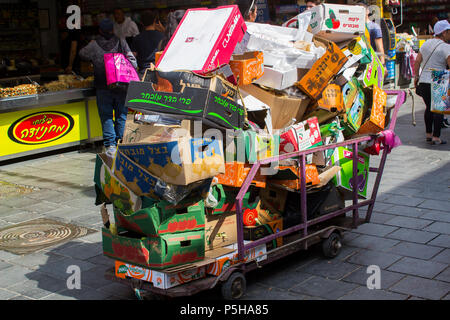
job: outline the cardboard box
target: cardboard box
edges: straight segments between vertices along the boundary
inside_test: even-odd
[[[122,279],[132,278],[141,280],[152,283],[155,288],[167,289],[196,280],[204,278],[206,275],[206,267],[204,266],[193,268],[178,272],[172,273],[163,272],[129,264],[119,261],[115,261],[115,276]]]
[[[205,230],[171,234],[164,234],[158,237],[143,237],[128,233],[126,234],[113,235],[108,229],[102,227],[103,254],[113,259],[139,266],[155,269],[161,269],[198,261],[203,260],[205,249]]]
[[[106,163],[107,158],[105,154],[97,154],[96,158],[94,176],[94,182],[103,192],[108,199],[116,206],[121,208],[125,214],[130,214],[142,208],[142,202],[141,198],[132,192],[127,186],[114,176],[110,168]]]
[[[371,62],[371,56],[369,48],[370,44],[364,35],[359,36],[353,39],[342,49],[343,53],[347,56],[348,60],[344,66],[343,66],[342,70],[348,69],[357,63],[366,64]]]
[[[365,70],[358,79],[365,88],[375,85],[381,88],[383,87],[386,70],[379,59],[373,48],[369,47],[370,52],[371,56],[371,62],[367,64]]]
[[[314,99],[318,99],[320,95],[333,77],[339,72],[348,59],[335,43],[330,42],[327,47],[327,51],[320,59],[315,62],[313,66],[300,81],[296,83],[296,86],[300,88],[304,92]]]
[[[221,256],[215,257],[215,262],[210,264],[206,266],[206,273],[209,275],[219,276],[221,273],[234,264],[240,261],[238,259],[237,243],[225,247],[230,250],[227,251],[233,250],[232,251]],[[255,259],[258,263],[267,259],[267,247],[265,243],[256,247],[246,251],[244,254],[244,262]],[[244,241],[244,245],[250,242],[248,241]]]
[[[244,239],[254,241],[265,237],[269,235],[278,233],[283,230],[283,218],[276,220],[263,225],[255,226],[244,226]],[[266,244],[268,250],[273,249],[271,248],[279,247],[283,245],[283,237],[280,237],[275,240]],[[274,244],[275,241],[275,246]]]
[[[218,215],[206,215],[205,233],[205,237],[204,242],[206,251],[211,250],[229,245],[237,241],[237,225],[236,212],[231,213]]]
[[[155,53],[155,64],[159,64],[158,63],[163,53],[163,51],[159,51]]]
[[[363,91],[357,83],[357,93],[353,103],[350,109],[346,113],[344,120],[344,134],[348,136],[353,134],[357,132],[362,124],[362,120],[364,116],[365,106],[365,96]]]
[[[268,208],[272,211],[278,212],[279,213],[283,213],[285,208],[286,200],[289,191],[274,187],[270,186],[270,185],[260,191],[261,202],[263,206]]]
[[[318,100],[318,108],[326,110],[330,112],[336,112],[336,111],[340,112],[344,110],[344,105],[342,92],[341,87],[335,84],[329,84],[323,91],[321,99]]]
[[[342,90],[345,112],[348,113],[352,107],[358,94],[358,90],[359,86],[358,82],[356,78],[352,78],[350,82],[349,80],[344,86]]]
[[[126,101],[125,105],[130,108],[148,113],[161,113],[170,115],[177,118],[184,119],[201,120],[211,125],[221,128],[238,130],[243,127],[246,116],[246,110],[236,102],[233,97],[237,97],[237,89],[232,84],[218,76],[204,77],[196,76],[187,72],[182,72],[166,73],[166,77],[172,74],[171,80],[166,78],[160,78],[163,74],[159,71],[158,76],[158,83],[144,82],[130,82],[127,93]],[[196,83],[183,83],[179,84],[185,77]],[[178,78],[177,84],[173,84]]]
[[[212,194],[218,202],[217,206],[213,208],[205,208],[207,214],[213,215],[217,215],[229,213],[236,213],[236,199],[238,192],[235,188],[225,187],[219,184],[212,186]],[[252,209],[256,208],[258,202],[254,200],[258,199],[254,195],[257,190],[250,188],[248,192],[244,195],[243,202],[243,207],[246,208]]]
[[[118,144],[118,150],[153,175],[168,183],[179,185],[187,185],[191,183],[213,177],[221,173],[225,173],[225,167],[222,141],[217,139],[205,138],[201,139],[197,138],[189,139],[187,136],[173,141],[158,143],[151,143],[145,144],[141,143],[129,144]]]
[[[131,214],[125,214],[120,210],[114,206],[114,214],[116,226],[129,231],[133,231],[139,234],[147,236],[158,236],[164,234],[186,232],[200,230],[204,229],[205,225],[205,210],[203,200],[196,202],[187,199],[176,205],[173,205],[165,201],[161,201],[152,206],[137,211]]]
[[[290,190],[296,191],[301,189],[301,176],[300,167],[294,166],[279,166],[279,170],[278,173],[270,178],[270,183],[282,186]],[[316,165],[312,164],[307,164],[305,168],[306,180],[306,186],[313,186],[319,184],[320,182],[318,171]]]
[[[337,175],[333,179],[333,183],[342,190],[347,191],[346,194],[351,199],[351,193],[356,181],[359,196],[366,198],[367,192],[367,186],[369,175],[369,155],[362,152],[358,152],[358,165],[357,163],[358,173],[357,177],[353,177],[353,154],[350,148],[338,147],[332,157],[332,164],[341,167],[341,169]]]
[[[344,41],[352,38],[356,35],[364,34],[365,30],[366,14],[365,8],[361,6],[342,5],[330,4],[322,4],[311,9],[312,11],[310,23],[309,25],[312,33],[317,34],[329,40],[336,42]]]
[[[387,94],[381,89],[374,85],[372,95],[372,103],[370,116],[368,120],[362,125],[358,131],[358,134],[375,134],[380,132],[384,130],[385,124],[386,111],[385,111],[387,99]]]
[[[293,68],[289,70],[279,70],[266,66],[265,68],[264,75],[254,82],[254,83],[258,84],[278,90],[283,90],[294,85],[299,79],[298,74],[298,68]]]
[[[288,131],[281,134],[280,137],[280,154],[289,153],[301,150],[306,150],[320,145],[322,141],[320,133],[320,129],[317,117],[313,117],[306,120],[300,123],[298,123],[290,127]]]
[[[274,92],[265,90],[253,84],[248,86],[243,86],[241,90],[255,97],[269,106],[271,110],[271,113],[273,129],[284,129],[294,117],[297,121],[301,121],[308,105],[311,99],[307,98],[301,98],[285,95],[287,94],[278,94]]]
[[[251,169],[252,165],[246,163],[236,162],[229,162],[225,164],[225,173],[217,175],[218,183],[226,186],[237,187],[241,187]],[[266,184],[266,176],[260,174],[260,171],[258,171],[253,180],[251,184],[261,188],[264,188]]]
[[[238,42],[241,42],[246,30],[246,25],[237,5],[233,5],[209,9],[204,8],[188,9],[169,42],[157,64],[158,68],[164,71],[183,70],[190,70],[200,74],[204,74],[214,69],[221,64],[227,64]]]
[[[246,152],[246,161],[251,164],[255,163],[256,161],[265,159],[275,157],[279,155],[280,140],[280,136],[277,134],[273,135],[260,133],[250,130],[246,130],[248,131],[244,131],[245,138]]]
[[[259,51],[251,51],[245,53],[241,55],[233,55],[231,60],[230,60],[229,64],[236,79],[238,79],[238,84],[242,86],[243,85],[248,85],[257,79],[259,79],[264,73],[264,57],[263,52]]]

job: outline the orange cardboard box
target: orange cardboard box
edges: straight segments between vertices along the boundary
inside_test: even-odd
[[[387,94],[381,89],[374,85],[373,88],[373,100],[370,117],[360,128],[357,133],[360,134],[374,134],[383,131],[385,126],[385,119],[386,115],[385,110],[387,99]]]
[[[341,112],[344,108],[343,96],[342,91],[340,86],[336,84],[329,84],[325,89],[322,95],[322,98],[318,100],[318,108],[323,109],[333,112]]]
[[[218,184],[234,187],[241,187],[251,169],[252,165],[245,163],[237,162],[225,162],[225,174],[220,174],[216,176],[218,180]],[[252,182],[253,186],[254,185],[261,188],[265,188],[266,184],[266,176],[261,175],[258,171]]]
[[[279,180],[271,179],[270,183],[274,184],[281,185],[290,189],[295,190],[301,190],[301,181],[300,176],[301,178],[300,168],[296,166],[279,166],[279,170],[291,170],[299,179],[285,180]],[[320,183],[318,171],[316,165],[311,164],[307,164],[305,169],[306,177],[306,184],[312,185],[316,185]]]
[[[263,52],[259,51],[253,51],[251,52],[247,52],[241,55],[233,55],[231,60],[230,60],[229,64],[234,75],[238,81],[238,85],[249,85],[255,80],[261,77],[264,73],[264,63]]]
[[[329,42],[325,54],[320,59],[316,61],[312,67],[300,81],[295,84],[308,95],[314,99],[318,98],[333,77],[337,74],[348,59],[344,53],[339,48],[334,42]]]
[[[155,65],[157,64],[160,58],[163,53],[163,51],[159,51],[155,53]]]

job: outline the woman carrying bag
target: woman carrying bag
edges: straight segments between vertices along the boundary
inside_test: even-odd
[[[122,53],[136,70],[137,66],[136,60],[125,40],[120,40],[114,34],[114,25],[112,21],[108,19],[103,19],[99,25],[99,36],[80,51],[79,55],[83,59],[92,62],[94,66],[94,83],[96,90],[97,105],[103,131],[104,146],[106,150],[106,154],[111,157],[115,156],[118,141],[123,137],[128,110],[128,108],[124,106],[126,97],[126,91],[119,88],[113,89],[107,85],[107,81],[104,58],[105,54],[114,53]]]
[[[414,71],[415,75],[414,84],[416,88],[416,93],[423,98],[426,108],[424,116],[426,128],[426,140],[433,145],[446,144],[446,141],[440,139],[440,135],[443,121],[443,115],[431,112],[431,84],[432,82],[431,69],[440,70],[446,70],[450,65],[450,23],[446,20],[440,20],[434,26],[435,38],[426,41],[421,47],[414,66]],[[419,75],[419,70],[422,65],[422,71]]]

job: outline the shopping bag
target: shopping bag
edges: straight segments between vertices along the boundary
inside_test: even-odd
[[[105,53],[104,56],[105,71],[106,73],[107,86],[111,88],[118,88],[126,90],[127,87],[130,81],[140,81],[138,74],[134,67],[122,53]]]
[[[432,70],[431,96],[431,111],[437,113],[450,114],[450,70]]]

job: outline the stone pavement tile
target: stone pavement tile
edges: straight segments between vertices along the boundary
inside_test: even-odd
[[[378,236],[382,237],[396,230],[398,228],[396,227],[390,226],[372,223],[368,223],[361,225],[356,229],[353,232],[365,234],[367,235]]]
[[[43,200],[39,200],[39,202],[27,208],[29,211],[40,214],[45,214],[58,208],[59,205]]]
[[[93,213],[95,212],[90,211],[90,214],[85,215],[73,218],[71,222],[77,225],[88,227],[91,227],[96,224],[101,223],[102,223],[102,219],[100,213],[100,211]]]
[[[111,280],[108,280],[104,278],[105,271],[112,268],[109,266],[99,265],[86,271],[82,271],[81,276],[81,287],[86,286],[94,288],[99,288],[107,285],[111,283]]]
[[[402,258],[402,256],[384,252],[369,250],[364,250],[350,257],[347,261],[355,264],[367,266],[372,265],[376,265],[383,269],[384,269],[391,265]]]
[[[431,209],[443,211],[449,210],[447,209],[450,208],[450,201],[432,200],[426,200],[419,205],[420,206],[418,207]]]
[[[2,261],[0,261],[0,270],[2,270],[8,268],[12,266],[12,264]]]
[[[408,297],[408,295],[400,294],[387,291],[379,289],[368,289],[365,285],[357,288],[353,291],[347,294],[338,300],[406,300]]]
[[[403,274],[393,272],[381,269],[380,271],[381,283],[381,289],[387,290],[393,285],[406,276]],[[343,281],[348,282],[355,283],[363,286],[367,286],[367,281],[369,277],[374,273],[367,273],[367,267],[362,267],[349,275],[342,279]]]
[[[343,244],[347,243],[360,236],[360,234],[358,233],[353,232],[349,231],[344,232],[342,242]]]
[[[344,245],[341,249],[340,253],[339,254],[335,259],[336,260],[344,261],[348,259],[348,258],[361,251],[363,249],[350,246]]]
[[[93,257],[86,260],[87,261],[94,264],[99,265],[103,265],[111,267],[114,266],[114,260],[103,255],[104,254],[100,254],[98,255]]]
[[[19,295],[10,299],[8,300],[36,300],[22,295]]]
[[[327,299],[331,299],[334,300],[339,298],[350,292],[352,290],[359,286],[358,285],[345,282],[341,281],[326,279],[322,277],[315,276],[297,286],[289,290],[292,292],[298,293],[303,295],[316,296]]]
[[[76,208],[83,209],[96,210],[97,208],[95,205],[95,198],[85,196],[81,198],[68,201],[64,203],[65,205]]]
[[[67,289],[55,294],[55,293],[45,297],[43,300],[105,300],[111,295],[86,286],[80,288],[82,289],[72,289],[74,290]]]
[[[430,201],[432,200],[427,200],[416,196],[412,197],[411,196],[391,195],[387,195],[386,198],[382,198],[378,200],[382,202],[389,204],[406,206],[415,207],[425,201]]]
[[[82,273],[91,269],[97,266],[86,261],[70,258],[65,259],[56,261],[57,262],[48,263],[39,267],[38,271],[60,279],[67,279],[71,274],[67,272],[68,267],[73,265],[79,267]]]
[[[438,237],[427,243],[430,245],[443,247],[450,248],[450,236],[448,235],[439,235]]]
[[[377,237],[373,236],[365,235],[361,235],[361,236],[352,240],[348,243],[348,245],[357,247],[362,248],[384,251],[389,249],[400,242],[400,241],[396,240]]]
[[[425,244],[426,243],[439,236],[439,234],[438,233],[434,233],[417,230],[410,229],[406,228],[401,228],[387,235],[386,237],[394,239],[407,241]]]
[[[244,300],[304,300],[305,296],[284,290],[276,288],[269,288],[255,285],[250,288],[241,299]]]
[[[320,276],[328,279],[337,280],[358,269],[359,267],[349,263],[333,259],[333,260],[320,259],[309,264],[303,267],[296,269],[297,273],[306,273],[311,274],[316,276]]]
[[[98,288],[97,290],[109,295],[131,299],[137,300],[136,299],[135,294],[132,289],[130,285],[127,285],[120,283],[110,281],[110,283],[104,286]]]
[[[410,257],[426,260],[430,259],[444,249],[440,247],[436,247],[428,245],[414,243],[408,242],[402,242],[397,245],[391,248],[388,252],[394,253],[405,256]]]
[[[23,209],[27,210],[27,208],[31,207],[38,202],[35,202],[38,200],[30,198],[29,198],[25,196],[17,196],[10,198],[2,199],[2,205],[11,207],[16,208]]]
[[[419,218],[424,219],[450,223],[450,212],[446,212],[434,210],[434,211],[426,213]]]
[[[2,218],[9,216],[10,216],[15,214],[24,212],[24,210],[19,208],[13,208],[8,206],[2,205],[0,205],[0,218],[4,219]]]
[[[450,249],[445,249],[445,250],[441,252],[437,255],[434,257],[433,257],[432,261],[435,261],[445,263],[450,265]]]
[[[427,299],[436,300],[440,299],[446,295],[449,292],[450,288],[449,284],[444,282],[433,280],[425,279],[417,277],[411,276],[407,276],[392,287],[391,286],[390,291],[401,293],[409,295],[413,295],[418,297]]]
[[[312,274],[304,272],[295,272],[291,270],[281,269],[279,270],[275,270],[271,272],[264,272],[266,270],[261,270],[262,271],[259,275],[258,273],[256,282],[262,286],[269,287],[273,287],[281,289],[289,289],[303,282],[312,277]]]
[[[95,256],[103,252],[102,249],[102,243],[83,243],[81,244],[68,247],[64,247],[57,249],[51,252],[64,256],[75,258],[75,259],[86,260]]]
[[[28,280],[28,275],[33,272],[33,271],[21,266],[12,265],[11,267],[1,270],[0,285],[0,287],[5,288],[25,281]]]
[[[399,272],[401,273],[427,278],[433,278],[447,267],[447,265],[442,263],[406,257],[405,257],[400,260],[388,268],[389,271]]]
[[[432,232],[441,233],[445,234],[450,235],[450,223],[440,222],[435,222],[425,228],[423,230]]]
[[[71,207],[63,207],[46,213],[46,215],[52,217],[56,217],[64,219],[65,221],[69,221],[79,217],[92,215],[96,214],[92,211],[89,211],[89,210]]]
[[[407,300],[414,300],[412,301],[417,300],[421,301],[426,300],[426,299],[418,297],[412,296]]]
[[[36,299],[40,299],[45,297],[54,293],[60,292],[67,289],[67,284],[65,280],[57,279],[44,274],[35,274],[32,276],[33,280],[28,280],[22,283],[15,285],[9,287],[8,290],[12,291],[29,298]]]
[[[24,213],[19,213],[11,216],[5,217],[2,219],[5,221],[12,224],[20,223],[36,219],[44,217],[40,214],[29,212],[22,212]]]
[[[96,232],[89,235],[82,237],[78,238],[79,240],[84,241],[91,243],[95,243],[102,242],[102,236],[101,232]]]
[[[387,213],[401,216],[418,217],[424,214],[424,213],[431,212],[427,209],[424,209],[415,207],[405,206],[394,206],[390,208],[383,212]]]
[[[371,223],[380,224],[385,224],[385,222],[394,218],[395,217],[396,217],[395,215],[378,212],[373,211],[371,218]]]
[[[440,300],[450,300],[450,293],[443,298]]]
[[[0,261],[8,261],[16,258],[21,256],[2,250],[0,250]]]
[[[439,274],[433,279],[438,280],[446,282],[450,282],[450,267],[448,267],[448,268]]]
[[[422,229],[432,223],[432,221],[422,219],[407,217],[401,216],[397,216],[399,217],[394,217],[394,218],[385,222],[385,224],[395,226],[413,229]]]
[[[64,257],[53,253],[40,251],[42,252],[38,252],[26,255],[19,256],[16,258],[9,260],[9,262],[26,267],[30,269],[35,269],[39,268],[39,266],[58,261],[64,259]]]
[[[3,300],[8,300],[18,296],[18,294],[14,292],[0,288],[0,301]]]

